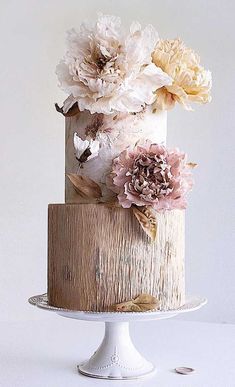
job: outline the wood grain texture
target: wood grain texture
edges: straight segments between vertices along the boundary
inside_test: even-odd
[[[176,308],[183,304],[185,299],[184,256],[184,210],[167,211],[163,214],[158,214],[158,232],[156,241],[152,243],[142,230],[131,210],[119,208],[111,208],[104,204],[50,204],[48,218],[48,295],[50,305],[76,310],[107,311],[111,305],[132,299],[142,293],[147,293],[157,297],[160,301],[161,309],[169,309]]]

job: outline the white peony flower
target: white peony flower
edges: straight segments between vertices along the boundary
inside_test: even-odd
[[[74,146],[76,153],[76,157],[78,161],[84,162],[90,160],[94,158],[98,155],[99,149],[99,141],[88,139],[83,140],[79,137],[77,133],[75,131],[74,136]]]
[[[142,110],[145,104],[152,104],[157,96],[153,93],[158,89],[172,83],[172,78],[152,63],[151,55],[158,40],[158,35],[153,26],[149,25],[142,31],[139,23],[132,23],[127,37],[121,27],[120,17],[100,15],[93,29],[83,24],[78,33],[73,29],[68,32],[67,41],[67,51],[65,57],[59,64],[56,71],[62,89],[69,94],[69,99],[64,107],[64,113],[77,101],[80,111],[88,110],[92,113],[99,113],[110,114],[116,112],[138,112]]]

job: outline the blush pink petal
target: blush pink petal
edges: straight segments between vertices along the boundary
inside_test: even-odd
[[[132,149],[127,149],[121,153],[118,157],[113,160],[112,170],[110,175],[107,179],[107,184],[109,188],[118,194],[118,201],[123,208],[129,208],[133,205],[142,206],[146,205],[151,206],[158,211],[162,211],[176,209],[185,209],[187,204],[186,199],[188,192],[192,189],[193,183],[191,171],[187,164],[187,157],[184,153],[180,152],[178,148],[170,150],[162,145],[154,144],[147,140],[144,144],[138,145]]]

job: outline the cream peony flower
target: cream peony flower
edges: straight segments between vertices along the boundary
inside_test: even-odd
[[[173,80],[160,68],[153,64],[151,55],[158,39],[158,35],[153,26],[149,25],[143,30],[138,22],[132,23],[127,37],[121,27],[120,18],[112,16],[99,15],[95,27],[91,28],[83,24],[78,33],[73,29],[67,33],[67,51],[65,57],[59,64],[56,71],[62,89],[69,94],[64,110],[65,114],[76,101],[80,110],[88,110],[92,113],[99,113],[110,114],[116,112],[138,112],[142,110],[145,104],[152,104],[156,97],[154,92],[163,86],[170,85]]]
[[[152,56],[153,62],[165,72],[173,79],[173,85],[167,85],[156,91],[157,98],[155,104],[155,109],[169,109],[173,107],[176,101],[180,103],[188,110],[192,110],[189,102],[206,103],[211,101],[210,91],[212,83],[211,76],[211,72],[204,69],[200,64],[200,57],[191,49],[186,47],[180,39],[176,39],[174,40],[159,40]]]

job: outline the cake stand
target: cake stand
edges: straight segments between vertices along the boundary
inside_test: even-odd
[[[173,317],[179,314],[196,310],[206,304],[207,299],[199,297],[187,297],[186,302],[183,306],[175,310],[159,311],[137,312],[94,312],[76,311],[50,306],[48,303],[47,294],[30,297],[29,303],[39,308],[49,311],[55,312],[61,316],[78,320],[95,321],[105,322],[105,332],[103,340],[99,347],[89,359],[78,366],[78,371],[82,374],[93,378],[110,379],[132,379],[139,378],[155,371],[154,365],[141,356],[133,344],[129,334],[129,322],[134,321],[147,321],[164,319]]]

